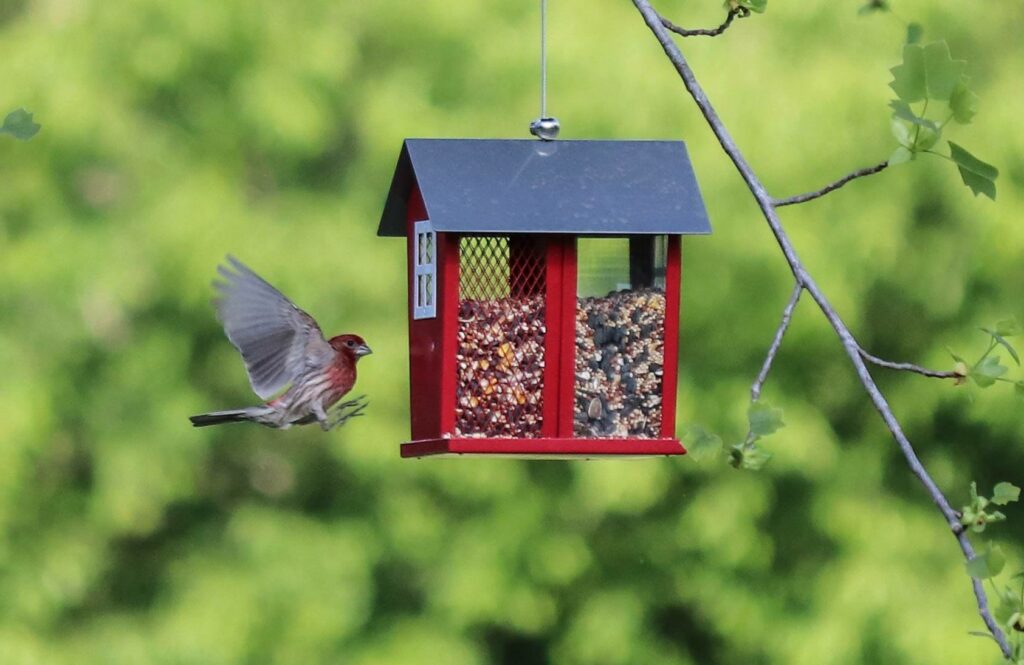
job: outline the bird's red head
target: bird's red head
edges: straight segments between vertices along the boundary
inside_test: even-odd
[[[354,362],[361,357],[373,353],[370,348],[360,336],[352,334],[345,334],[333,337],[329,340],[329,344],[338,352],[348,357]]]

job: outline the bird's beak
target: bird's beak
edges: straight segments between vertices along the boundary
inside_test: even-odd
[[[364,343],[356,348],[356,356],[360,357],[372,354],[373,352],[371,348]]]

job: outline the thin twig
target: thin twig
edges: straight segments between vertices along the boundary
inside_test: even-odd
[[[862,348],[859,348],[860,355],[869,362],[875,365],[895,370],[910,372],[933,378],[946,379],[950,378],[955,379],[963,379],[964,375],[955,371],[943,371],[933,370],[910,363],[888,361],[873,355]]]
[[[846,175],[832,183],[818,190],[782,199],[773,200],[774,207],[779,207],[802,203],[821,197],[841,187],[855,179],[880,172],[889,166],[888,161],[884,161],[876,165],[860,169]]]
[[[741,18],[746,17],[750,12],[744,8],[734,8],[729,11],[727,16],[723,23],[717,27],[712,29],[689,29],[683,28],[675,24],[666,18],[659,15],[659,19],[664,27],[683,37],[702,36],[714,37],[720,35],[727,30],[738,15]]]
[[[657,39],[681,78],[684,85],[708,123],[725,153],[729,156],[753,195],[780,248],[797,282],[802,284],[835,331],[861,383],[892,435],[912,472],[924,486],[929,496],[943,516],[968,561],[976,556],[966,533],[960,524],[958,515],[922,464],[886,399],[873,380],[861,355],[860,347],[845,323],[803,265],[782,225],[776,210],[776,204],[741,152],[711,104],[682,53],[662,24],[659,16],[647,0],[633,0],[634,4]],[[999,627],[989,611],[987,598],[980,581],[976,578],[972,580],[979,614],[1006,658],[1012,658],[1012,651],[1004,633]]]
[[[782,317],[761,369],[751,388],[751,401],[756,402],[759,398],[762,390],[781,345],[784,336],[790,324],[793,312],[803,291],[803,285],[798,281],[787,304],[783,310]]]

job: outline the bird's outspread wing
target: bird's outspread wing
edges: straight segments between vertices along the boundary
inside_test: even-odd
[[[218,266],[218,272],[224,281],[213,282],[220,295],[215,302],[219,318],[229,339],[242,355],[253,391],[263,399],[269,398],[292,381],[304,370],[325,366],[333,360],[335,352],[325,339],[319,326],[311,316],[297,307],[279,291],[234,257],[227,256],[228,266]]]

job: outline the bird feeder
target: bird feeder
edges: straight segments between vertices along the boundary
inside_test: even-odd
[[[684,144],[677,141],[573,141],[409,139],[403,145],[377,234],[407,238],[408,267],[411,441],[401,445],[402,457],[438,455],[492,455],[559,458],[572,457],[675,455],[686,453],[675,434],[682,235],[711,233],[707,216]]]

